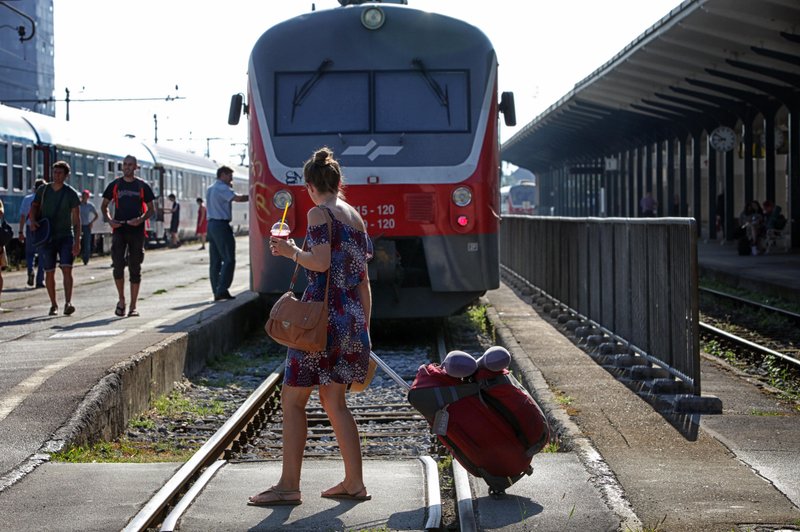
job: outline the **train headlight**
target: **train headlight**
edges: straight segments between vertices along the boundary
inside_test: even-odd
[[[472,200],[472,194],[471,190],[467,187],[458,187],[453,191],[452,196],[452,201],[459,207],[464,207],[470,204]]]
[[[381,8],[372,6],[374,7],[369,7],[363,10],[361,14],[361,22],[364,27],[369,30],[377,30],[385,23],[385,14]]]
[[[272,201],[274,206],[278,209],[283,210],[287,204],[292,205],[292,196],[290,192],[286,190],[280,190],[273,195]]]

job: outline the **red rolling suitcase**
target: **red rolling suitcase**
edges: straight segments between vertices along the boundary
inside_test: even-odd
[[[447,375],[441,365],[429,364],[420,367],[408,395],[408,401],[431,423],[431,430],[466,470],[473,475],[484,479],[489,486],[490,495],[499,495],[525,475],[532,473],[531,458],[549,442],[550,430],[547,420],[541,409],[520,383],[505,369],[498,371],[480,369],[468,378],[460,379]]]

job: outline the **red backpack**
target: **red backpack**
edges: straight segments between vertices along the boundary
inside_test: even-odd
[[[468,472],[485,480],[492,495],[499,495],[521,478],[532,473],[531,460],[550,440],[550,429],[544,413],[524,387],[505,369],[498,372],[481,369],[468,378],[460,379],[447,375],[442,367],[435,363],[420,367],[408,395],[409,402],[426,417],[434,434]]]

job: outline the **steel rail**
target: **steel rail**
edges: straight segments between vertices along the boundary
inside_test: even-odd
[[[703,322],[699,322],[700,329],[715,336],[721,337],[725,340],[760,354],[773,356],[779,358],[800,368],[800,360],[760,345],[712,326]]]
[[[800,314],[783,309],[744,298],[712,289],[708,288],[700,287],[700,291],[708,293],[721,298],[730,300],[751,307],[759,309],[764,309],[800,324]]]
[[[269,397],[282,380],[283,370],[273,373],[261,384],[209,440],[181,467],[131,520],[122,532],[141,532],[157,524],[157,520],[199,472],[217,460],[236,439],[262,408]]]

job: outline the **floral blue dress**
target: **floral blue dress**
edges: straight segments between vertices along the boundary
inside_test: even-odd
[[[363,383],[366,377],[369,360],[370,340],[365,314],[358,293],[358,286],[366,276],[366,264],[373,256],[373,246],[367,234],[335,219],[329,209],[323,206],[333,220],[331,238],[331,265],[328,272],[317,272],[306,270],[308,285],[302,296],[302,301],[323,301],[327,275],[331,275],[328,297],[328,338],[326,351],[308,352],[288,348],[284,384],[290,386],[309,386],[329,384],[333,382],[346,384],[354,382]],[[308,227],[307,248],[328,242],[328,224]]]

